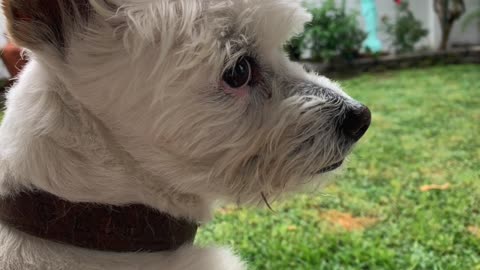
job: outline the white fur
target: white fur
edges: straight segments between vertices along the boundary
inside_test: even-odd
[[[285,0],[114,0],[115,8],[101,0],[89,0],[95,11],[87,25],[70,25],[65,34],[69,44],[62,53],[49,44],[40,42],[30,46],[30,62],[8,95],[6,115],[0,129],[0,191],[4,194],[35,187],[72,201],[123,205],[131,203],[142,203],[176,216],[204,222],[211,218],[212,207],[218,200],[245,203],[260,202],[262,193],[271,198],[296,189],[310,181],[317,170],[344,158],[353,144],[339,137],[333,127],[341,120],[345,108],[357,105],[337,85],[322,77],[305,73],[301,67],[288,61],[282,51],[282,44],[302,27],[310,18],[297,1]],[[227,250],[187,246],[177,251],[152,254],[118,254],[92,251],[69,247],[34,238],[3,226],[0,230],[0,268],[5,270],[30,269],[172,269],[245,269],[243,264]],[[255,57],[261,67],[263,83],[250,89],[246,97],[233,97],[225,94],[220,85],[222,72],[246,54]],[[314,139],[309,147],[301,146],[309,137]],[[272,92],[272,99],[265,99],[262,92]],[[336,96],[333,100],[327,98],[327,92]]]

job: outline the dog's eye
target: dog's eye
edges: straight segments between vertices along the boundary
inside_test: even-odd
[[[249,83],[252,77],[251,63],[247,58],[241,57],[234,66],[225,71],[223,75],[223,79],[225,83],[229,86],[234,89],[243,87]]]

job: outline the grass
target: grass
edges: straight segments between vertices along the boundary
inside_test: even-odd
[[[197,241],[200,245],[211,244],[230,246],[249,263],[251,269],[480,269],[480,66],[470,65],[460,65],[366,75],[342,83],[351,95],[369,105],[374,114],[372,127],[353,153],[347,170],[328,188],[316,193],[298,195],[285,202],[273,204],[274,212],[264,209],[248,209],[233,207],[226,207],[219,210],[213,222],[201,228]],[[425,185],[448,183],[447,189],[422,192],[420,188]]]

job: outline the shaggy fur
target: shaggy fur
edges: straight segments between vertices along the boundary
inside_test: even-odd
[[[242,203],[258,203],[264,196],[270,199],[299,188],[317,178],[325,179],[325,174],[317,175],[318,170],[344,159],[354,143],[339,132],[338,127],[345,117],[345,111],[361,106],[326,78],[306,73],[299,65],[289,62],[282,49],[282,44],[295,33],[299,32],[310,17],[295,0],[47,0],[4,0],[11,37],[27,49],[30,62],[8,95],[6,115],[0,129],[0,193],[7,196],[20,190],[38,188],[72,201],[120,205],[142,203],[176,216],[203,222],[210,220],[213,206],[218,200]],[[89,251],[40,240],[0,225],[0,268],[4,270],[77,269],[206,269],[244,269],[244,264],[227,250],[186,246],[177,251],[152,254],[118,254]],[[222,73],[244,56],[254,58],[257,82],[232,90],[222,82]]]

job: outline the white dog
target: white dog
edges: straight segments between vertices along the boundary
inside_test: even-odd
[[[307,73],[297,64],[289,62],[281,46],[311,18],[298,1],[286,0],[2,0],[11,38],[28,50],[30,62],[7,97],[7,109],[0,130],[0,237],[0,270],[82,269],[143,269],[153,270],[192,269],[246,269],[245,264],[226,249],[201,248],[191,245],[196,226],[211,219],[213,205],[218,201],[257,203],[300,188],[314,178],[320,178],[337,169],[370,124],[370,112],[326,78]],[[144,240],[138,242],[134,234],[140,231]],[[168,227],[162,229],[157,220],[164,220]],[[133,214],[138,224],[128,225]],[[83,235],[79,241],[74,235]],[[103,228],[97,231],[88,228]]]

